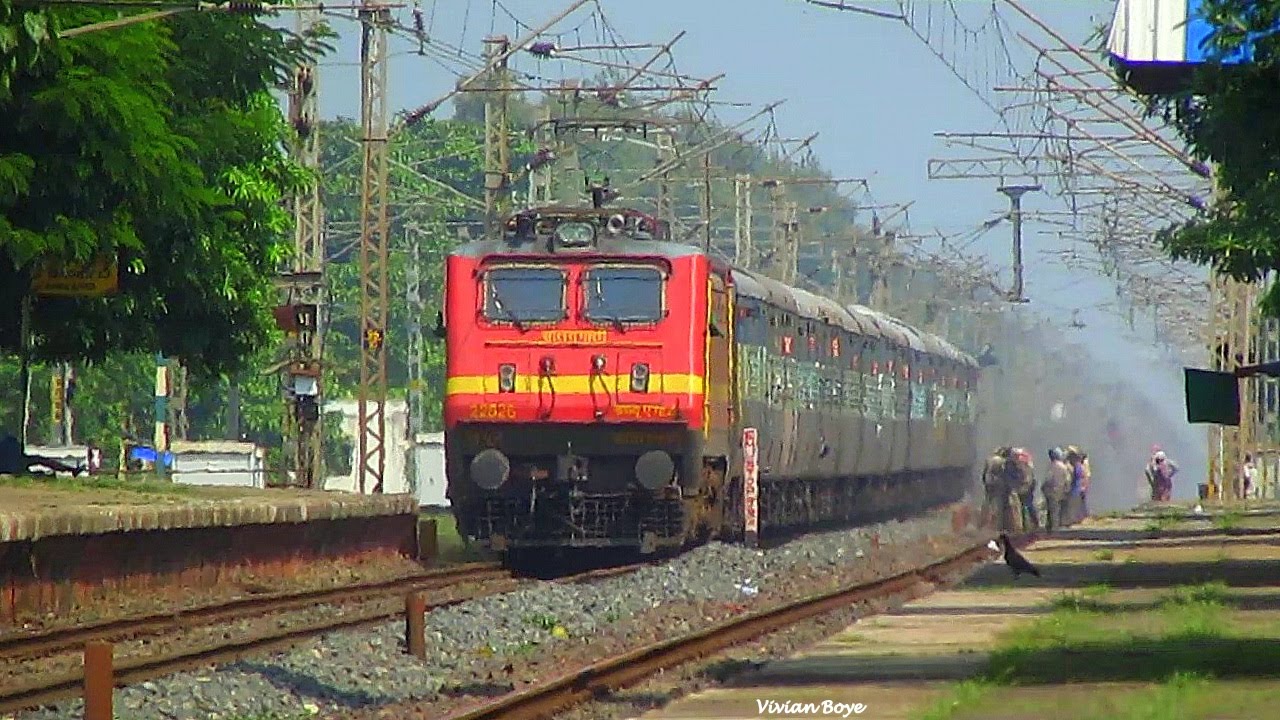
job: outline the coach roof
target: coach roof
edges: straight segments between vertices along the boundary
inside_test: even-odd
[[[790,312],[799,312],[799,306],[795,297],[787,286],[771,278],[735,267],[731,272],[741,295],[758,299]]]
[[[848,311],[856,316],[860,316],[864,324],[870,324],[878,329],[879,336],[901,346],[910,346],[909,342],[902,330],[893,323],[888,322],[883,315],[861,305],[853,304],[846,306]]]
[[[801,310],[801,314],[807,317],[824,321],[852,332],[857,330],[858,326],[852,320],[848,313],[834,301],[799,288],[792,288],[792,292]]]

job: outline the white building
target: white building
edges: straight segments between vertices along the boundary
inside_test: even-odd
[[[173,481],[180,484],[214,486],[230,486],[264,488],[266,477],[266,449],[249,442],[219,441],[187,441],[176,440],[171,443],[174,464]]]
[[[414,495],[422,506],[446,506],[443,433],[421,433],[410,443],[407,431],[407,406],[403,400],[388,400],[385,409],[386,436],[384,440],[386,448],[383,485],[384,494],[407,493]],[[331,475],[326,478],[324,489],[357,493],[357,467],[359,459],[358,431],[358,403],[352,400],[326,402],[325,412],[341,411],[343,416],[342,432],[352,440],[351,472],[345,475]],[[413,453],[414,472],[409,472],[411,449]],[[367,486],[363,491],[369,493],[374,488]]]
[[[266,479],[266,449],[252,443],[227,441],[190,441],[174,440],[171,447],[174,465],[172,481],[183,484],[264,488]],[[88,465],[88,448],[79,444],[67,447],[31,446],[25,451],[29,454],[54,459],[71,466]],[[103,458],[105,472],[113,472],[117,460],[113,458]]]

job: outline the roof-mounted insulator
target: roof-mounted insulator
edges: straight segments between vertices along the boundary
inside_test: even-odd
[[[550,58],[554,56],[558,49],[555,43],[551,42],[537,42],[530,45],[527,49],[529,53],[538,57],[546,58]]]
[[[540,148],[533,156],[530,160],[527,166],[527,171],[532,172],[542,168],[552,163],[556,158],[554,152],[548,148]]]

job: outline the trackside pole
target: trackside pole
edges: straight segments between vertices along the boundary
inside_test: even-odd
[[[111,643],[100,641],[91,641],[86,644],[84,654],[84,720],[113,720],[113,647]]]
[[[420,659],[425,659],[425,623],[426,601],[425,596],[420,593],[411,593],[406,596],[406,648],[409,654]]]
[[[758,428],[744,428],[742,437],[743,459],[743,500],[744,522],[744,543],[749,547],[758,547]]]

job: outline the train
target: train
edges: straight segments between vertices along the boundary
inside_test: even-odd
[[[674,241],[667,223],[633,208],[549,206],[524,209],[507,218],[500,237],[459,244],[446,257],[444,301],[436,334],[445,340],[446,371],[443,407],[448,498],[461,535],[507,557],[607,548],[650,554],[715,541],[756,543],[769,535],[877,521],[960,500],[972,485],[977,457],[973,402],[979,363],[944,340],[867,307],[839,303],[740,267],[697,245]]]

